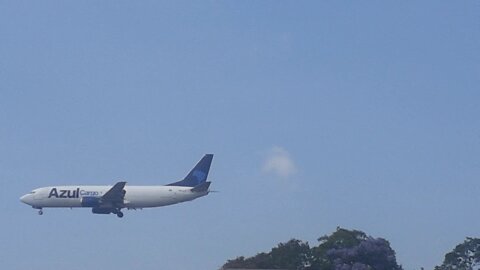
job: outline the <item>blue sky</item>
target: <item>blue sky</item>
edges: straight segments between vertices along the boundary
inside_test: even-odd
[[[373,236],[389,239],[405,269],[432,268],[443,261],[443,255],[468,236],[479,237],[478,209],[480,165],[480,32],[478,1],[365,1],[350,3],[339,1],[140,1],[0,1],[0,208],[3,216],[0,228],[0,262],[5,269],[50,268],[91,269],[217,269],[229,258],[254,255],[294,236],[315,245],[317,237],[333,232],[337,226],[362,230]],[[165,184],[183,178],[204,153],[215,153],[210,177],[213,189],[222,191],[190,203],[140,211],[128,211],[122,221],[114,216],[92,215],[88,209],[47,209],[42,217],[17,199],[35,187],[59,184],[111,184],[122,179],[133,185]]]

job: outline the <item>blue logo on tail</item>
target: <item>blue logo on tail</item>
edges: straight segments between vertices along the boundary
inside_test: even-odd
[[[199,184],[204,181],[206,180],[206,173],[202,171],[198,170],[196,170],[192,173],[192,177],[193,175],[196,179],[198,185]]]

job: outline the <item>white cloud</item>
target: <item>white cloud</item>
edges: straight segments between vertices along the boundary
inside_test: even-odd
[[[289,153],[284,149],[275,145],[270,151],[264,163],[263,168],[264,173],[271,173],[276,175],[280,177],[287,178],[295,174],[297,170],[295,165]]]

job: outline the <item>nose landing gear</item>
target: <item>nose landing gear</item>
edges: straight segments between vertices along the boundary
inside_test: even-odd
[[[32,206],[32,208],[37,209],[38,209],[38,215],[43,215],[43,212],[41,207]]]

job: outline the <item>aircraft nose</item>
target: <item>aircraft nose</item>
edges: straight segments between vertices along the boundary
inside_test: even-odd
[[[26,204],[29,204],[29,200],[30,202],[29,197],[30,197],[29,195],[31,194],[26,194],[20,197],[20,201]]]

